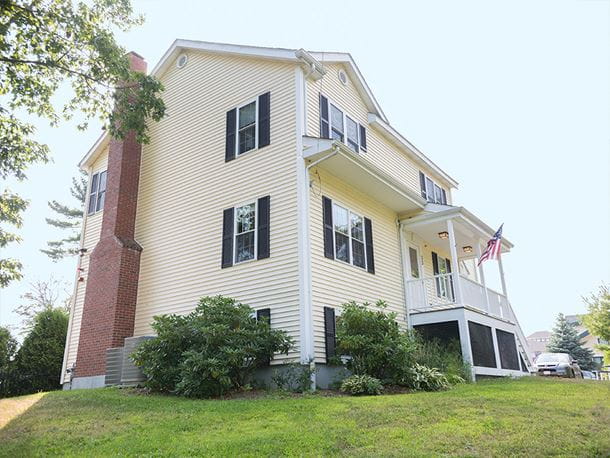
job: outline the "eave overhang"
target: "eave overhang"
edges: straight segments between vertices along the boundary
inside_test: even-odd
[[[303,157],[309,165],[317,162],[317,166],[368,195],[375,200],[399,214],[423,210],[427,202],[421,196],[368,161],[360,155],[354,152],[344,144],[334,140],[303,136]]]

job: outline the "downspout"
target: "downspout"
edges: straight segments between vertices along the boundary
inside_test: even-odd
[[[398,220],[399,242],[400,256],[402,272],[403,286],[404,303],[406,316],[407,326],[408,329],[412,329],[412,322],[409,310],[408,301],[409,300],[407,295],[406,262],[405,253],[406,243],[404,239],[404,231],[403,222],[399,221]]]

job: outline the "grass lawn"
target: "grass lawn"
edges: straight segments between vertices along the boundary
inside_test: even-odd
[[[448,392],[404,394],[369,397],[327,397],[320,395],[297,397],[265,396],[253,399],[211,400],[190,400],[167,396],[143,395],[130,390],[104,389],[49,393],[0,430],[0,456],[80,455],[91,456],[128,455],[165,456],[210,455],[306,455],[310,456],[333,455],[378,456],[440,455],[495,456],[525,455],[610,456],[610,383],[592,381],[548,380],[531,377],[518,380],[494,380],[459,386]],[[4,413],[6,400],[0,400],[0,420]]]

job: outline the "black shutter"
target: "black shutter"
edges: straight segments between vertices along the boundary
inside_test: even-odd
[[[425,199],[427,199],[426,186],[425,176],[424,175],[420,170],[419,175],[421,192],[421,196]]]
[[[334,250],[333,231],[332,208],[332,200],[326,197],[323,197],[323,223],[324,245],[324,254],[326,258],[334,259]]]
[[[234,224],[234,208],[229,208],[224,210],[223,217],[223,228],[222,251],[222,268],[228,267],[232,266],[233,262],[233,246]]]
[[[329,129],[329,118],[328,103],[328,99],[320,93],[319,97],[320,109],[320,138],[330,138]]]
[[[366,249],[367,271],[373,274],[375,273],[374,258],[373,242],[372,229],[372,223],[370,219],[365,217],[364,222],[365,235]]]
[[[226,134],[225,157],[225,162],[235,159],[236,141],[236,109],[232,109],[226,113]]]
[[[455,291],[454,289],[453,276],[449,277],[449,281],[451,290],[451,300],[454,301],[455,301]],[[450,260],[449,259],[445,259],[448,273],[452,273],[452,269]]]
[[[258,99],[258,148],[261,148],[270,144],[270,92],[260,95]]]
[[[270,257],[270,197],[266,196],[258,199],[258,242],[257,259],[262,259]]]
[[[326,359],[328,363],[331,358],[335,356],[336,352],[336,331],[335,312],[334,308],[330,307],[324,307],[324,319],[325,337]]]
[[[446,192],[444,189],[441,189],[441,191],[442,197],[441,202],[443,205],[447,205],[447,201]]]
[[[260,309],[256,311],[256,317],[257,321],[266,320],[270,325],[270,308],[266,308],[264,309]],[[270,362],[270,358],[267,358],[263,361],[267,366]]]
[[[432,253],[433,275],[435,276],[439,274],[438,256],[437,253],[433,252]],[[436,293],[438,297],[442,297],[441,296],[440,278],[436,277],[435,280]]]
[[[366,129],[363,125],[359,125],[360,135],[360,148],[361,150],[366,152],[367,148],[366,135]]]

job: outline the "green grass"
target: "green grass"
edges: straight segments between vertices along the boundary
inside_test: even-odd
[[[499,380],[459,386],[448,392],[406,394],[371,397],[326,397],[319,395],[283,398],[272,395],[254,399],[212,400],[190,400],[167,396],[141,395],[129,390],[107,389],[49,393],[29,409],[0,430],[0,456],[79,456],[177,456],[200,455],[212,456],[285,455],[426,456],[433,455],[502,456],[521,455],[610,456],[610,383],[600,382],[526,378],[521,380]]]

